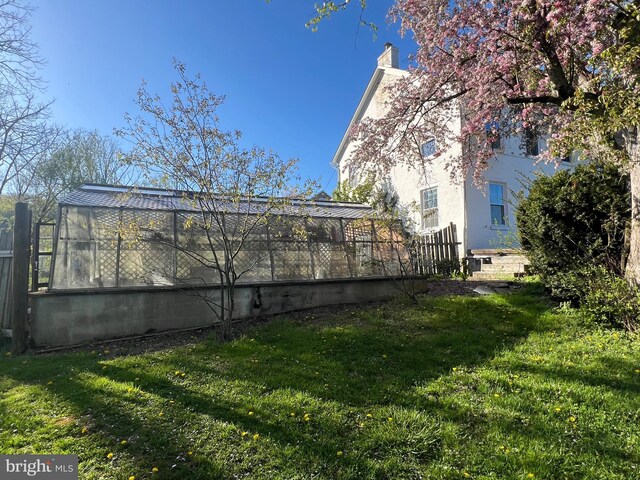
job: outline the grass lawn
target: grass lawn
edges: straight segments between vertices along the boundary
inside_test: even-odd
[[[224,344],[211,340],[158,352],[113,358],[108,346],[94,352],[11,358],[3,352],[0,362],[0,453],[72,453],[80,456],[80,479],[205,479],[228,478],[338,479],[399,478],[640,479],[640,338],[620,332],[585,329],[573,317],[554,312],[534,283],[515,294],[502,296],[422,298],[418,307],[400,302],[338,310],[333,314],[297,315],[295,320],[280,318],[249,331],[243,338]]]

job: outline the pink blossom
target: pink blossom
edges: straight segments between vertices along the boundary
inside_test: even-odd
[[[574,91],[594,77],[594,69],[590,62],[613,42],[611,27],[618,6],[605,0],[395,0],[389,18],[400,23],[400,32],[412,35],[418,45],[411,57],[415,65],[408,75],[390,88],[391,100],[388,113],[381,119],[365,119],[352,135],[361,142],[352,160],[352,164],[386,172],[396,164],[420,162],[419,145],[423,139],[435,137],[440,142],[460,142],[464,147],[459,157],[450,160],[452,168],[464,173],[472,169],[478,179],[493,153],[487,139],[486,125],[498,121],[501,136],[518,133],[523,127],[552,132],[560,130],[567,121],[567,112],[562,113],[564,103]],[[458,113],[462,114],[462,124],[448,121]]]

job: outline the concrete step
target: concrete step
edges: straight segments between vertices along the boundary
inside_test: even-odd
[[[524,275],[523,273],[519,273],[493,272],[473,272],[471,276],[471,280],[512,280],[516,278],[520,277]]]
[[[527,264],[529,263],[528,259],[523,255],[507,255],[501,256],[490,257],[491,264],[507,264],[511,263],[516,264],[516,263]]]
[[[481,265],[481,272],[491,272],[496,273],[500,272],[513,273],[525,273],[527,270],[527,266],[523,263],[507,263],[491,264],[485,263]]]
[[[519,255],[521,250],[511,249],[471,249],[469,251],[469,255],[479,257],[486,256],[515,255]]]

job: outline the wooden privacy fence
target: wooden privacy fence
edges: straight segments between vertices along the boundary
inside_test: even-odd
[[[6,336],[11,328],[11,301],[12,297],[11,292],[11,278],[13,250],[13,231],[7,228],[2,228],[0,231],[0,302],[2,302],[0,306],[0,329]]]
[[[458,254],[458,245],[456,228],[455,224],[451,223],[448,226],[434,233],[422,235],[415,240],[412,247],[414,258],[414,268],[415,272],[421,275],[443,274],[449,275],[460,270],[460,262]]]

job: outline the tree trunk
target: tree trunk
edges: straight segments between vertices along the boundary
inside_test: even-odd
[[[631,221],[630,248],[626,266],[625,275],[626,279],[631,283],[640,286],[640,141],[639,137],[640,131],[636,129],[633,133],[625,136],[625,147],[629,155],[630,165],[629,164],[630,178],[631,202]]]
[[[234,307],[234,289],[233,285],[228,285],[225,290],[227,309],[223,316],[222,323],[222,339],[225,341],[231,340],[232,328],[232,322]]]

